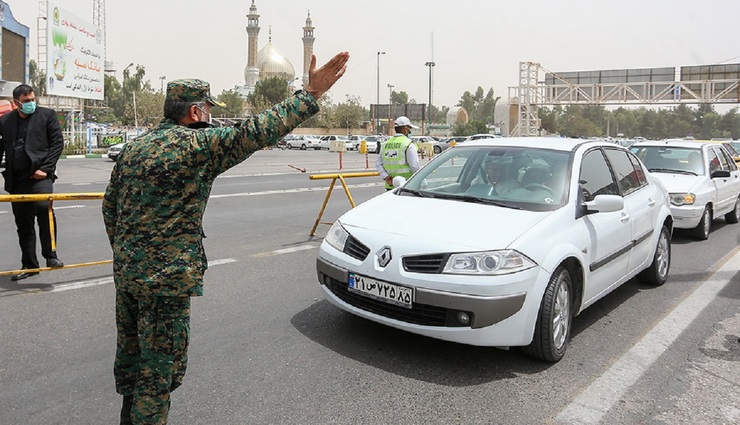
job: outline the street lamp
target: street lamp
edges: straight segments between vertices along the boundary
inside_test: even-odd
[[[388,124],[389,130],[390,132],[391,121],[392,117],[391,114],[392,94],[394,86],[395,85],[389,84],[388,83],[389,93],[389,97],[388,116]]]
[[[435,62],[431,61],[425,63],[425,66],[429,67],[429,93],[428,112],[429,117],[428,119],[430,125],[432,121],[431,113],[432,115],[432,68],[436,65]]]
[[[164,82],[166,78],[166,76],[162,76],[158,78],[161,80],[161,88],[160,92],[164,94]]]
[[[379,104],[379,88],[380,82],[379,71],[380,73],[379,61],[380,55],[384,55],[387,53],[385,52],[378,51],[377,54],[377,81],[376,104],[376,108],[374,108],[374,116],[373,123],[375,130],[374,132],[377,133],[377,118],[378,116],[377,107]]]

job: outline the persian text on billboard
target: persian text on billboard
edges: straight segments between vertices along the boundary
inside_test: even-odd
[[[47,40],[49,47],[47,51],[47,93],[52,95],[102,100],[104,96],[104,42],[102,32],[99,28],[59,7],[56,2],[49,1],[47,16]]]

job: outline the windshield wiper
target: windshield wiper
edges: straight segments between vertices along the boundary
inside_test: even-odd
[[[493,205],[507,208],[516,209],[523,209],[518,206],[508,202],[483,198],[478,197],[469,195],[449,194],[438,193],[434,193],[426,192],[431,196],[435,198],[443,199],[458,200],[466,202],[477,203],[489,205]]]
[[[420,197],[433,197],[432,195],[427,192],[419,191],[403,187],[402,187],[398,189],[399,194],[400,193],[407,193]]]
[[[698,175],[698,173],[686,170],[669,169],[663,168],[649,168],[647,169],[651,172],[676,173],[681,174],[696,175]]]

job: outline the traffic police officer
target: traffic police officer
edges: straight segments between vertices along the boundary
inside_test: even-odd
[[[400,116],[395,121],[395,135],[383,143],[380,153],[376,161],[376,168],[385,182],[385,186],[387,190],[393,189],[393,185],[392,181],[394,176],[402,176],[408,179],[412,174],[420,169],[417,146],[410,137],[411,129],[419,129],[406,116]]]

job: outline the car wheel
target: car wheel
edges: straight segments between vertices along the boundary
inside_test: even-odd
[[[740,220],[740,196],[738,196],[738,199],[736,199],[735,205],[733,210],[725,215],[725,219],[728,223],[733,224],[737,224]]]
[[[319,146],[317,146],[313,149],[315,150],[319,150],[322,148]]]
[[[441,152],[441,147],[435,145],[433,148],[434,153],[436,154],[440,154]]]
[[[562,265],[556,269],[551,277],[542,299],[536,323],[532,342],[523,348],[524,354],[548,362],[557,362],[564,356],[570,337],[572,317],[572,279],[568,270]]]
[[[292,144],[288,143],[287,145],[287,149],[292,149]]]
[[[707,240],[711,229],[712,217],[711,211],[708,205],[703,212],[701,220],[697,226],[697,227],[692,230],[693,237],[700,240]]]
[[[641,282],[652,285],[657,286],[663,285],[666,281],[670,265],[671,256],[670,233],[667,226],[663,226],[660,233],[652,263],[648,268],[639,273],[637,277]]]
[[[302,150],[306,150],[306,145],[304,144],[302,144],[300,148]]]

